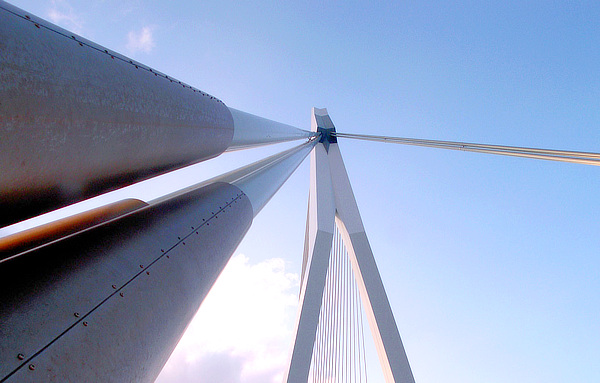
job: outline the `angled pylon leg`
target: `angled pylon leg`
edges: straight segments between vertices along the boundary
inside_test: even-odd
[[[414,379],[393,315],[390,305],[367,238],[341,155],[339,148],[336,143],[331,143],[329,149],[328,156],[337,212],[336,217],[336,223],[342,234],[343,240],[348,252],[372,333],[386,382],[407,383],[414,383]]]
[[[308,240],[305,245],[305,253],[300,298],[300,306],[297,321],[296,334],[289,367],[284,382],[306,383],[308,379],[314,343],[316,334],[332,244],[334,225],[335,208],[327,155],[323,145],[317,145],[311,155],[311,186],[309,200],[308,225],[307,230]]]

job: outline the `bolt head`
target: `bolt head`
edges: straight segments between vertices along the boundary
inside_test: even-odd
[[[34,364],[30,364],[29,366],[29,370],[35,370],[36,366]]]
[[[17,358],[20,360],[24,360],[25,358],[24,354],[20,353],[17,355]]]

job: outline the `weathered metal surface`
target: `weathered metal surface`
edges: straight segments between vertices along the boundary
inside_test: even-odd
[[[253,210],[249,200],[237,187],[224,183],[216,183],[139,211],[118,220],[47,246],[3,263],[0,269],[0,381],[17,382],[92,382],[151,382],[158,374],[202,301],[252,222]]]
[[[219,155],[229,146],[233,136],[233,119],[229,110],[220,100],[150,68],[80,37],[8,4],[0,1],[0,225],[12,223],[79,200],[159,173]]]

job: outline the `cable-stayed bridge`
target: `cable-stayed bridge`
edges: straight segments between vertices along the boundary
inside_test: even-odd
[[[125,200],[3,238],[3,358],[3,381],[75,380],[151,380],[159,372],[176,341],[256,215],[309,152],[313,154],[313,166],[297,337],[291,359],[287,381],[361,380],[361,344],[365,332],[355,325],[360,322],[359,303],[365,307],[385,375],[390,382],[414,380],[364,232],[337,144],[337,138],[357,138],[415,145],[591,164],[597,164],[598,154],[439,141],[338,134],[325,110],[314,110],[311,133],[226,107],[222,102],[184,83],[38,19],[3,3],[3,41],[7,42],[10,62],[2,68],[8,81],[3,82],[4,145],[3,172],[3,221],[8,224],[114,188],[232,150],[299,138],[308,141],[295,148],[197,185],[149,201]],[[117,364],[123,354],[134,355],[127,363]]]

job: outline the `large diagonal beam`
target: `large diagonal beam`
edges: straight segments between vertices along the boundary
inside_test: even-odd
[[[308,138],[312,133],[230,108],[217,98],[132,59],[97,44],[0,0],[0,165],[0,225],[11,224],[116,188],[156,175],[217,156],[226,150],[234,150],[277,142]]]

